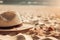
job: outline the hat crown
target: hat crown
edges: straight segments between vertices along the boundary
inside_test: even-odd
[[[22,23],[20,16],[20,14],[18,12],[14,11],[2,11],[0,14],[0,27],[10,27],[16,25],[18,25]]]
[[[10,21],[14,19],[16,15],[15,12],[11,11],[7,12],[5,12],[1,14],[0,15],[1,19],[5,21]]]

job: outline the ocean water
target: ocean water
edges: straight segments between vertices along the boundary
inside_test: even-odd
[[[0,4],[13,5],[56,5],[59,1],[60,0],[55,1],[57,0],[0,0]]]

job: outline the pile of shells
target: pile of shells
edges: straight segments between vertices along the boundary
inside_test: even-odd
[[[60,19],[52,16],[51,17],[47,17],[37,16],[32,16],[28,17],[24,19],[22,19],[22,22],[26,24],[30,24],[35,26],[34,27],[28,30],[30,31],[27,32],[23,34],[32,35],[30,36],[34,39],[32,40],[60,40]],[[23,18],[23,17],[22,16],[22,18]]]
[[[23,30],[23,33],[22,31],[17,33],[18,32],[14,33],[15,32],[11,33],[13,32],[5,34],[3,32],[2,36],[0,33],[0,40],[60,40],[60,19],[52,16],[50,17],[34,16],[32,15],[30,16],[24,16],[20,15],[21,19],[23,25],[21,29],[21,27],[19,28],[14,28],[17,30],[21,30],[26,28],[27,26],[27,28],[31,27],[33,27],[27,30]],[[25,26],[26,26],[26,27],[25,28]],[[14,36],[14,34],[15,34],[15,35]]]

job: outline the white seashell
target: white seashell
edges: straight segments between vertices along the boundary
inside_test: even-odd
[[[0,35],[0,40],[16,40],[16,37],[15,36],[5,35]]]

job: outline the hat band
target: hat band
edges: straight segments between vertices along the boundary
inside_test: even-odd
[[[22,26],[22,24],[18,24],[18,25],[11,26],[7,27],[8,26],[4,27],[0,26],[0,29],[11,29],[16,28]]]

